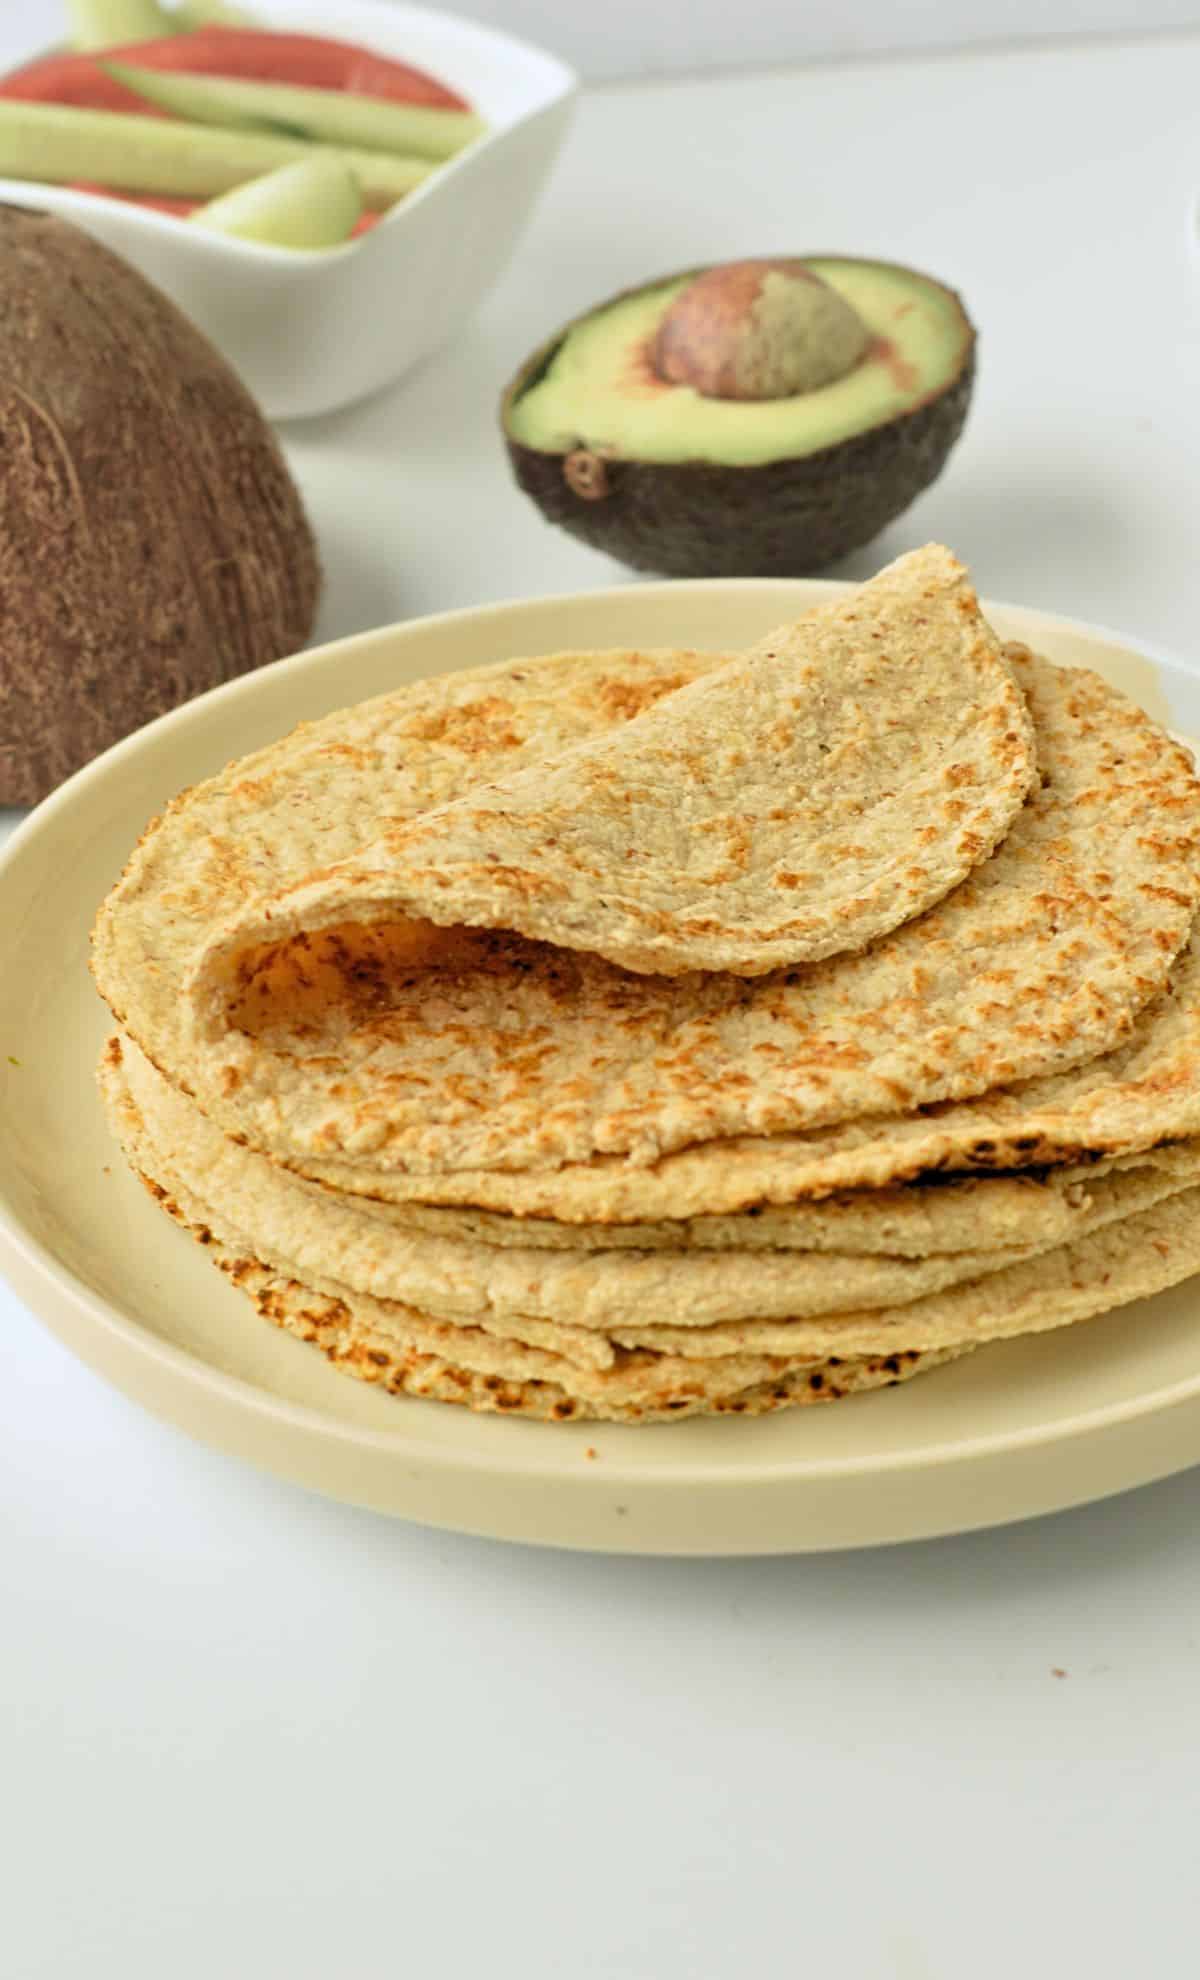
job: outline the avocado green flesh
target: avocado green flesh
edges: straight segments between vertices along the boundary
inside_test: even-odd
[[[705,398],[690,387],[664,384],[652,371],[647,353],[663,314],[691,277],[636,291],[572,325],[542,376],[509,408],[508,429],[512,439],[543,452],[563,453],[584,447],[639,461],[664,463],[703,460],[730,465],[758,465],[817,452],[905,413],[952,384],[961,367],[968,335],[961,309],[950,292],[907,270],[885,264],[810,257],[807,264],[852,304],[877,341],[850,374],[816,391],[773,401],[750,403]]]

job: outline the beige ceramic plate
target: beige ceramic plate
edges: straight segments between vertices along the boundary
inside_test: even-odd
[[[91,1074],[106,1022],[85,970],[87,934],[95,909],[147,818],[180,788],[304,719],[427,673],[562,648],[638,644],[737,647],[846,586],[748,581],[645,586],[453,614],[351,639],[253,674],[157,722],[81,773],[35,814],[0,859],[0,919],[6,950],[0,984],[0,1265],[28,1303],[75,1352],[132,1397],[202,1440],[329,1494],[425,1522],[522,1540],[633,1552],[768,1553],[890,1542],[1016,1519],[1116,1491],[1200,1461],[1200,1297],[1187,1286],[1060,1335],[996,1346],[896,1390],[753,1422],[731,1418],[658,1427],[544,1426],[380,1395],[334,1373],[317,1353],[266,1326],[126,1174],[102,1123]],[[1029,640],[1060,661],[1095,666],[1179,730],[1200,733],[1200,680],[1095,631],[1021,610],[994,609],[1000,632]]]

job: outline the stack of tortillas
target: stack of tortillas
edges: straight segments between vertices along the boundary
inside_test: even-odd
[[[699,1412],[753,1413],[892,1383],[999,1338],[1071,1324],[1200,1270],[1200,789],[1184,750],[1110,685],[997,642],[955,557],[931,546],[740,655],[637,651],[552,655],[423,681],[302,728],[180,797],[143,837],[96,924],[94,975],[119,1024],[100,1069],[110,1119],[136,1172],[266,1317],[322,1348],[339,1367],[395,1391],[548,1418],[663,1419]]]

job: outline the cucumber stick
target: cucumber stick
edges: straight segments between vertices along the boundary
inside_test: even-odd
[[[0,98],[0,176],[59,183],[86,180],[126,191],[208,199],[287,164],[331,152],[302,140],[254,131],[235,131],[103,111]],[[434,169],[428,160],[343,148],[336,154],[356,174],[367,207],[384,210],[421,182]]]
[[[341,91],[196,74],[166,73],[117,62],[105,62],[105,72],[155,105],[194,122],[236,128],[275,128],[320,141],[442,160],[454,155],[482,133],[485,124],[473,113],[383,100]]]
[[[362,214],[362,193],[353,171],[334,153],[303,159],[243,185],[193,211],[188,224],[255,242],[305,250],[326,249],[346,242]]]
[[[71,45],[78,51],[85,52],[162,37],[174,33],[176,24],[154,0],[68,0],[67,8],[69,20]]]

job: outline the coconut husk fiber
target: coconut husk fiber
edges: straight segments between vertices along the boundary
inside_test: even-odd
[[[167,296],[89,234],[54,216],[0,204],[0,804],[29,805],[129,731],[202,691],[303,646],[311,631],[320,587],[317,551],[300,495],[269,425],[228,363]]]

